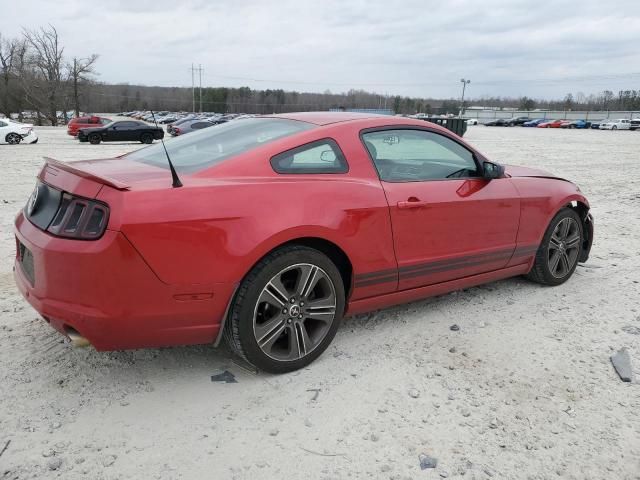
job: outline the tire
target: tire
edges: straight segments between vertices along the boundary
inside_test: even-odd
[[[151,144],[153,141],[153,135],[149,133],[143,133],[140,138],[140,142],[144,144]]]
[[[89,135],[88,139],[91,144],[96,145],[101,143],[101,138],[99,134],[95,133]]]
[[[259,369],[271,373],[285,373],[305,367],[321,355],[331,342],[339,326],[345,307],[345,293],[342,278],[337,268],[329,258],[317,250],[303,246],[293,245],[276,250],[261,260],[249,273],[242,282],[235,296],[225,325],[224,336],[232,351]],[[315,312],[309,312],[310,308],[315,308]]]
[[[19,144],[22,140],[22,137],[18,134],[14,133],[10,133],[6,135],[5,140],[7,144],[15,145]]]
[[[569,128],[571,129],[575,129],[576,128],[575,125],[570,125]]]
[[[613,130],[617,130],[617,126],[615,125],[613,125],[611,129]]]
[[[582,222],[579,216],[573,209],[566,207],[558,212],[551,222],[538,249],[531,271],[527,274],[527,278],[538,283],[553,286],[562,284],[571,277],[577,266],[584,238],[584,234]]]

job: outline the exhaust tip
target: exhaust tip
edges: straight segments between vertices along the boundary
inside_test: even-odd
[[[87,347],[91,345],[88,339],[79,334],[75,329],[69,328],[66,331],[67,336],[74,347],[82,348]]]

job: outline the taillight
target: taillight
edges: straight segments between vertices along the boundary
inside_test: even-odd
[[[105,230],[108,222],[109,212],[108,206],[102,203],[64,193],[57,212],[47,230],[49,232],[57,236],[80,239],[92,240],[101,237]]]
[[[177,127],[173,127],[173,133],[176,133],[174,134],[179,135],[181,130]]]

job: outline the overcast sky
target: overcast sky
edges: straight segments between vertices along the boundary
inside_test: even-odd
[[[13,0],[2,8],[0,31],[4,37],[19,35],[22,27],[31,29],[51,22],[58,30],[68,55],[98,54],[99,81],[169,86],[191,86],[191,62],[204,66],[203,86],[243,86],[308,91],[345,91],[353,87],[382,93],[434,97],[459,97],[462,77],[472,80],[467,93],[474,98],[490,95],[559,98],[570,92],[592,93],[603,89],[640,88],[640,0],[590,1],[511,0],[507,1],[353,0],[81,0]]]

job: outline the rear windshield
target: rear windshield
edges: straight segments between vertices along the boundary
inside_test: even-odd
[[[314,127],[314,125],[304,122],[285,119],[263,118],[249,118],[229,122],[193,132],[165,142],[167,151],[176,170],[180,173],[193,173],[206,169],[227,159],[273,141]],[[148,147],[125,155],[128,159],[169,169],[167,159],[161,142]]]

